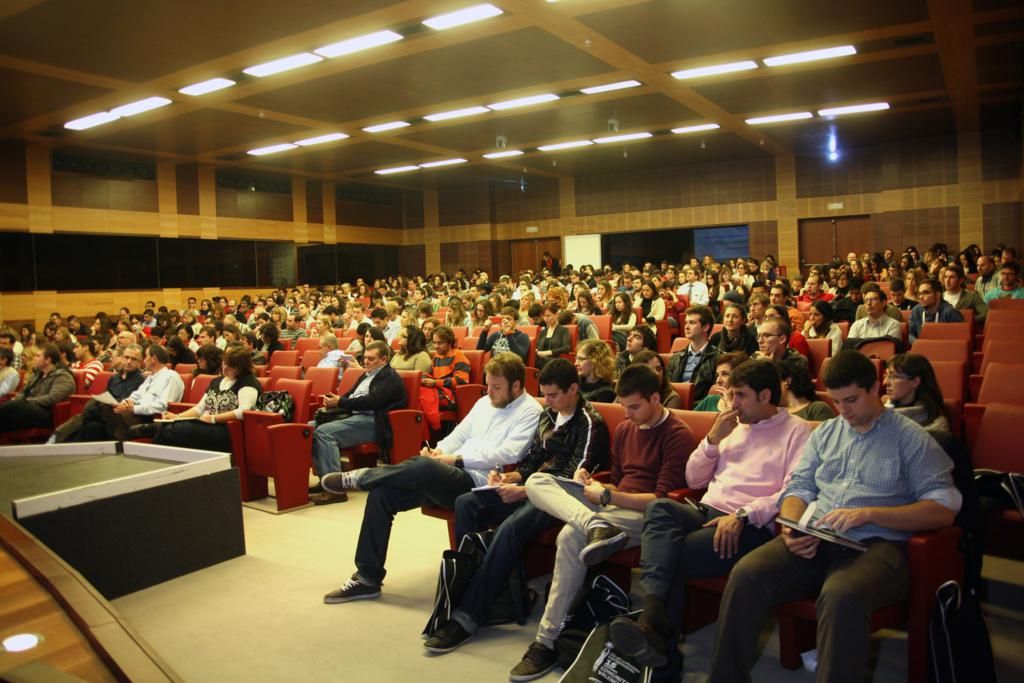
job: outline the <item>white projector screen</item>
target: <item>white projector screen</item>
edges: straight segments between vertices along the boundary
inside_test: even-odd
[[[570,264],[577,269],[581,266],[587,264],[592,265],[596,270],[600,270],[602,263],[601,234],[592,234],[564,236],[562,265]]]

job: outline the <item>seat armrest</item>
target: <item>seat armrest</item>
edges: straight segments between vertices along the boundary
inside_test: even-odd
[[[168,404],[167,411],[177,414],[183,413],[192,408],[195,407],[195,404],[182,402],[172,402]]]
[[[975,443],[980,430],[980,426],[986,407],[985,405],[973,403],[968,403],[963,406],[964,439],[968,449],[973,449]]]
[[[936,591],[941,584],[949,580],[954,580],[963,585],[964,559],[959,550],[959,543],[962,532],[959,527],[946,527],[938,530],[916,533],[910,538],[907,545],[908,559],[911,578],[908,595],[908,616],[912,619],[923,614],[923,624],[916,625],[927,629],[927,617],[931,614]]]

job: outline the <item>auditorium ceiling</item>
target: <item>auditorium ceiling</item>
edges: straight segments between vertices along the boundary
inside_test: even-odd
[[[553,177],[635,170],[781,154],[829,154],[830,139],[837,149],[996,127],[1019,128],[1024,68],[1024,2],[1008,0],[494,0],[485,4],[470,0],[7,0],[0,9],[0,137],[112,155],[238,167],[318,179],[423,188],[456,178],[508,178],[524,173]],[[192,86],[228,86],[202,94],[183,94]],[[758,119],[782,114],[801,118],[759,124]],[[872,111],[848,114],[846,108],[863,105]],[[277,66],[309,62],[270,74]]]

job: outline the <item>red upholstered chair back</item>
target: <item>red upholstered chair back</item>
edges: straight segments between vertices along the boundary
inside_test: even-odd
[[[306,370],[304,378],[312,383],[312,392],[313,396],[320,396],[333,391],[337,387],[339,371],[337,368],[321,367],[311,367]]]
[[[968,342],[964,340],[951,340],[917,339],[911,348],[911,352],[924,356],[933,362],[940,361],[965,361],[968,357]]]
[[[301,379],[302,368],[297,365],[277,365],[269,369],[269,377],[275,381],[282,379]]]
[[[407,396],[407,401],[406,408],[413,410],[421,410],[419,394],[421,383],[422,371],[399,370],[398,372],[404,384]]]
[[[674,410],[670,411],[682,420],[690,429],[693,434],[695,445],[704,439],[712,426],[718,414],[717,412],[705,411],[679,410]]]
[[[485,385],[472,383],[456,387],[455,393],[456,401],[456,411],[458,422],[466,417],[476,402],[486,395],[487,389]]]
[[[196,375],[193,379],[185,395],[187,399],[185,402],[193,404],[198,404],[202,399],[208,389],[211,382],[219,376],[217,375]]]
[[[992,403],[986,407],[972,450],[972,461],[975,468],[986,468],[1006,472],[1021,472],[1024,467],[1024,451],[1018,442],[1008,439],[1007,435],[1015,434],[1024,422],[1024,406],[1005,403]]]
[[[291,366],[297,366],[299,362],[299,355],[297,351],[275,351],[271,356],[268,365],[268,369],[272,369],[278,365]]]

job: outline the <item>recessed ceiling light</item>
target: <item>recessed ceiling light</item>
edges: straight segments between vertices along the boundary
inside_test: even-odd
[[[755,125],[775,123],[814,118],[812,112],[795,112],[791,113],[751,118],[746,119],[746,124]]]
[[[5,651],[10,653],[21,652],[37,647],[43,639],[40,635],[33,633],[20,633],[4,638],[0,644],[0,650]]]
[[[258,156],[266,155],[297,148],[297,144],[287,143],[282,143],[265,147],[253,149],[247,152],[249,155]]]
[[[839,116],[858,113],[887,110],[891,107],[885,102],[874,103],[822,109],[818,111],[818,115],[822,117]]]
[[[648,138],[652,137],[652,133],[648,132],[637,132],[639,133],[625,134],[592,139],[594,143],[601,144],[623,142]]]
[[[264,63],[244,69],[244,73],[258,77],[263,77],[319,62],[324,60],[322,57],[311,53],[305,52]]]
[[[577,140],[567,142],[548,145],[538,147],[538,150],[543,151],[555,151],[585,146],[593,144],[592,140]]]
[[[178,92],[192,96],[198,96],[233,86],[237,83],[233,80],[218,77],[190,85],[180,89]]]
[[[443,30],[504,14],[502,10],[490,4],[480,4],[425,20],[421,23],[435,30]]]
[[[381,175],[386,175],[419,170],[419,166],[413,165],[407,165],[405,166],[395,167],[376,170],[375,173]]]
[[[70,121],[65,123],[63,127],[73,130],[83,130],[108,123],[116,120],[121,117],[110,112],[100,112],[91,115]]]
[[[330,44],[314,50],[315,53],[324,57],[332,58],[399,41],[403,39],[402,35],[390,30],[385,30]]]
[[[505,151],[494,152],[481,155],[488,159],[497,159],[510,157],[517,156],[524,154],[523,150],[503,150]]]
[[[412,125],[408,122],[404,121],[395,121],[391,122],[383,123],[362,128],[363,131],[371,133],[375,133],[406,127]]]
[[[688,69],[673,72],[671,75],[675,78],[681,80],[748,70],[757,69],[758,65],[751,60],[742,61]]]
[[[579,89],[581,92],[588,95],[623,89],[635,87],[642,85],[640,81],[631,79],[608,84]]]
[[[781,66],[791,64],[853,55],[857,53],[856,48],[851,45],[841,46],[772,57],[762,59],[765,65],[771,67]]]
[[[346,139],[350,137],[349,135],[338,132],[304,139],[295,141],[295,144],[299,146],[311,146],[325,143],[333,141]]]
[[[154,96],[111,109],[110,113],[117,116],[127,117],[171,104],[172,100],[164,97]]]
[[[463,158],[451,158],[453,159],[448,159],[424,163],[419,165],[422,168],[431,168],[447,166],[465,163],[467,160]]]
[[[509,100],[488,105],[487,108],[494,110],[503,110],[558,100],[559,96],[555,94],[548,93]]]
[[[671,132],[675,134],[682,134],[720,129],[720,125],[716,123],[710,123],[706,124],[702,124],[677,128],[672,129]]]
[[[490,112],[489,108],[482,106],[471,107],[428,115],[422,117],[429,121],[439,121]]]

